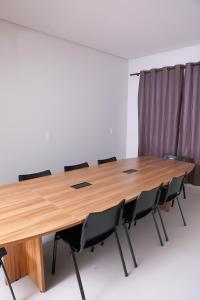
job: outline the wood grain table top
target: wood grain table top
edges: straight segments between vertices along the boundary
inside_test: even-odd
[[[103,210],[113,206],[123,199],[130,201],[136,198],[142,191],[151,189],[163,183],[168,183],[175,176],[179,176],[192,171],[194,164],[184,162],[168,160],[152,157],[141,157],[118,161],[64,173],[60,173],[49,176],[2,186],[0,186],[0,247],[38,236],[43,236],[56,231],[81,223],[89,213]],[[79,189],[74,189],[71,186],[82,182],[88,182],[92,185]],[[130,169],[134,169],[138,172],[128,174],[123,172]]]

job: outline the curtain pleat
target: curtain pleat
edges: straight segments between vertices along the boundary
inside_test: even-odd
[[[181,113],[182,95],[184,73],[184,69],[182,65],[178,65],[173,68],[166,67],[161,69],[153,69],[149,71],[142,71],[140,75],[139,91],[138,96],[139,141],[139,147],[138,152],[139,156],[155,156],[162,157],[164,153],[177,154],[177,150],[179,134],[179,126]]]
[[[200,185],[200,63],[196,63],[194,64],[190,63],[186,64],[185,75],[185,82],[184,86],[183,99],[179,132],[178,153],[179,154],[193,159],[196,165],[193,175],[190,181],[194,184]]]

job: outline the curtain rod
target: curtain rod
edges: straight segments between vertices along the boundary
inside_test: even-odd
[[[131,76],[140,76],[141,71],[137,73],[133,73],[129,75]],[[161,68],[155,69],[156,73],[158,71],[161,71],[159,70],[167,67],[163,67]],[[175,67],[176,66],[173,66],[169,67],[166,68],[170,69],[174,69]],[[150,71],[151,70],[146,70],[143,72],[149,73]],[[181,67],[185,68],[185,65],[181,65]]]
[[[139,72],[130,74],[130,76],[140,76],[141,71]],[[195,66],[200,64],[200,62],[197,62],[193,63],[189,63],[194,66]],[[172,69],[176,68],[174,67],[176,66],[170,66],[166,68]],[[186,65],[179,65],[185,69]],[[158,71],[163,68],[165,68],[163,67],[161,68],[156,69],[154,70]],[[147,72],[147,73],[151,71],[149,70],[143,72]]]

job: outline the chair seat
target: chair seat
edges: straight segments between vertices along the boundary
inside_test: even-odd
[[[2,259],[7,253],[5,248],[0,248],[0,259]]]

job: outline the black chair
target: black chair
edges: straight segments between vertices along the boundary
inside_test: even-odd
[[[128,231],[128,230],[133,222],[136,226],[137,221],[142,218],[148,215],[148,214],[152,214],[152,215],[156,229],[159,239],[161,246],[163,246],[163,242],[162,239],[156,218],[156,212],[158,212],[160,219],[162,225],[165,233],[166,240],[168,240],[168,238],[164,225],[158,204],[159,202],[161,185],[158,187],[148,191],[143,191],[137,199],[130,202],[126,204],[124,209],[123,216],[123,224],[131,253],[135,267],[137,267],[137,263]],[[128,224],[128,229],[127,227]]]
[[[0,268],[2,265],[2,268],[4,272],[9,288],[12,295],[12,298],[15,300],[16,300],[16,298],[12,288],[10,280],[4,265],[3,262],[2,258],[6,255],[7,255],[6,249],[4,248],[0,248]]]
[[[194,161],[190,158],[184,156],[176,155],[168,154],[164,154],[163,158],[166,159],[171,160],[175,160],[187,162],[192,162]],[[186,199],[185,185],[183,184],[182,188],[183,192],[184,199]],[[172,201],[172,205],[173,207],[173,203]]]
[[[18,177],[20,182],[21,181],[28,180],[40,177],[48,176],[51,175],[51,171],[50,170],[47,170],[39,172],[30,174],[19,175]]]
[[[194,161],[190,158],[184,156],[176,155],[168,154],[164,154],[163,158],[166,159],[173,160],[177,160],[187,162],[192,162]]]
[[[182,189],[183,189],[184,181],[186,175],[183,175],[179,177],[174,177],[171,181],[167,186],[163,186],[162,191],[161,189],[161,194],[159,202],[162,206],[163,203],[173,201],[173,202],[176,200],[178,204],[183,221],[185,227],[187,225],[183,213],[180,203],[178,198],[181,193]]]
[[[83,168],[89,167],[89,166],[88,162],[85,162],[80,164],[68,166],[64,166],[64,171],[66,172],[75,170]]]
[[[56,273],[55,272],[56,260],[57,247],[57,243],[60,238],[67,244],[69,245],[71,252],[74,265],[79,286],[82,298],[84,300],[86,299],[83,288],[80,275],[76,258],[75,253],[78,253],[85,249],[89,247],[93,247],[108,238],[111,234],[115,233],[116,240],[124,271],[126,277],[128,275],[123,255],[118,235],[117,228],[119,222],[122,209],[124,205],[124,200],[117,205],[111,208],[104,211],[89,214],[83,224],[64,230],[60,232],[56,233],[54,241],[53,257],[52,268],[52,274]]]
[[[110,158],[98,160],[98,163],[99,165],[111,162],[117,161],[117,159],[115,156]]]

